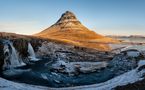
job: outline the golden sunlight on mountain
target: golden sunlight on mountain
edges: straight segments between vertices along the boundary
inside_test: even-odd
[[[41,32],[37,34],[34,35],[36,36],[57,40],[67,43],[72,44],[83,47],[91,48],[101,50],[109,50],[109,46],[102,43],[115,43],[119,41],[103,36],[98,34],[93,31],[90,30],[81,24],[81,23],[72,12],[68,11],[66,11],[56,23],[50,27]]]

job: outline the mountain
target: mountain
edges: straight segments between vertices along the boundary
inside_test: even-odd
[[[90,48],[101,50],[109,50],[109,46],[107,45],[101,44],[97,42],[104,42],[102,43],[111,42],[117,42],[117,41],[107,37],[101,35],[96,33],[95,32],[88,29],[88,28],[81,24],[81,23],[72,12],[68,11],[66,11],[57,22],[48,28],[39,33],[35,34],[35,36],[44,37],[42,38],[47,38],[51,39],[50,38],[55,40],[59,40],[63,42],[73,44],[77,46],[80,46]]]
[[[128,35],[124,36],[126,35],[107,35],[107,37],[116,38],[145,38],[145,36],[141,35],[132,35],[126,36]]]

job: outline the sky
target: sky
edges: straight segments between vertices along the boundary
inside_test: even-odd
[[[145,0],[0,0],[0,32],[10,32],[14,33],[31,35],[39,32],[47,28],[56,22],[65,11],[70,11],[74,13],[77,17],[80,22],[91,30],[92,30],[100,34],[107,35],[145,35]]]

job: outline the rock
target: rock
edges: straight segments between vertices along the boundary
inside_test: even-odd
[[[97,70],[101,70],[99,69],[107,67],[107,63],[105,62],[72,62],[72,64],[73,64],[75,68],[79,68],[79,71],[82,73],[86,73],[95,72]]]
[[[62,14],[61,18],[54,24],[57,25],[64,25],[66,26],[61,28],[68,28],[73,26],[74,25],[67,22],[75,23],[77,26],[77,24],[81,24],[79,20],[77,20],[76,16],[71,12],[69,11],[67,11],[63,14]],[[75,28],[77,27],[72,27]]]
[[[92,49],[77,47],[75,47],[72,45],[57,44],[52,42],[46,42],[42,43],[42,44],[41,48],[40,46],[37,52],[37,54],[39,57],[50,56],[55,59],[58,60],[63,60],[67,62],[75,62],[82,61],[80,62],[87,61],[91,62],[94,61],[108,61],[112,59],[114,55],[113,53],[109,52],[106,53],[106,52],[96,50]]]
[[[138,66],[136,70],[136,72],[139,74],[136,74],[140,76],[137,76],[141,78],[137,81],[133,83],[130,83],[123,85],[116,86],[113,90],[144,90],[145,88],[145,74],[144,69],[145,71],[145,60],[140,60],[138,64]]]
[[[144,58],[141,53],[137,50],[130,49],[132,50],[127,50],[122,52],[119,54],[117,54],[109,64],[109,66],[110,66],[112,71],[116,73],[116,75],[119,75],[130,70],[135,69],[133,68],[137,67],[137,64],[139,60],[144,59]]]
[[[127,50],[120,52],[127,56],[129,57],[140,58],[144,58],[144,57],[141,52],[136,49],[130,49],[128,50]]]
[[[80,73],[85,73],[96,72],[94,71],[99,70],[103,68],[107,67],[107,63],[105,62],[74,62],[64,63],[66,62],[60,63],[63,61],[60,61],[56,62],[56,63],[52,65],[52,69],[57,70],[57,71],[62,73],[66,73],[70,75],[78,75]]]
[[[145,65],[144,65],[140,67],[139,66],[138,71],[144,70],[142,69],[145,69]]]
[[[0,40],[0,73],[1,75],[3,65],[4,63],[4,57],[5,59],[4,54],[3,47],[4,49],[3,40]]]

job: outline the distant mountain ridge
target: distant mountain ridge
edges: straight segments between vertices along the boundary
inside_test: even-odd
[[[112,42],[114,43],[118,41],[111,38],[106,37],[96,33],[95,32],[88,29],[88,28],[81,24],[81,23],[72,12],[68,11],[66,11],[66,12],[62,14],[61,18],[54,24],[48,28],[44,30],[39,33],[35,34],[35,36],[46,38],[49,38],[59,40],[63,42],[69,43],[79,46],[91,48],[101,50],[108,50],[109,48],[109,46],[108,45],[100,44],[97,43],[96,45],[96,42]]]
[[[141,35],[131,35],[127,36],[123,35],[122,36],[118,35],[107,35],[107,37],[109,37],[116,38],[114,37],[119,38],[145,38],[145,36]]]

